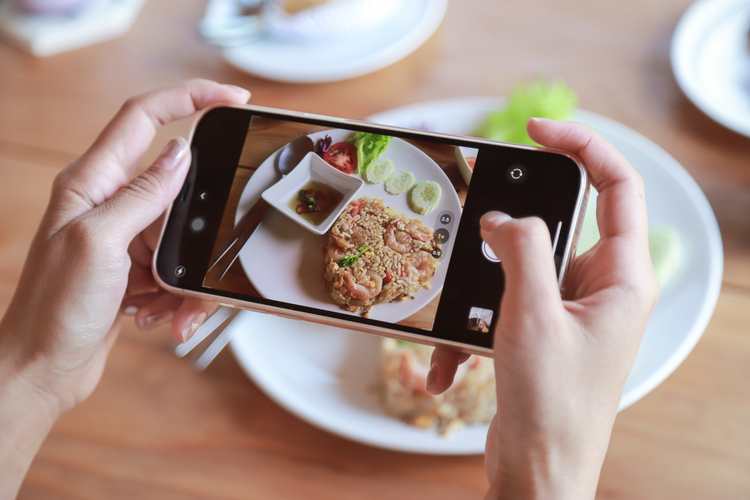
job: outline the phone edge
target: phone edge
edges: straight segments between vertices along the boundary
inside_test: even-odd
[[[558,279],[558,287],[562,297],[565,292],[565,281],[576,250],[588,201],[590,183],[588,174],[582,162],[576,155],[562,149],[524,145],[455,134],[439,133],[345,118],[340,118],[305,112],[298,112],[248,104],[217,103],[203,109],[195,117],[188,138],[188,143],[191,144],[198,124],[205,114],[216,108],[233,108],[259,111],[278,114],[291,117],[323,120],[351,126],[372,126],[391,131],[412,133],[435,138],[445,138],[463,140],[479,144],[496,145],[500,144],[512,148],[548,152],[561,155],[570,159],[578,166],[581,179],[571,227],[576,228],[569,232]],[[257,305],[236,299],[224,297],[220,300],[210,295],[174,287],[164,282],[158,274],[156,264],[169,217],[174,204],[174,200],[166,209],[151,264],[152,275],[161,288],[181,296],[198,298],[215,302],[221,306],[268,314],[363,333],[376,335],[433,346],[443,345],[465,353],[492,357],[493,349],[447,340],[361,324],[267,305]]]

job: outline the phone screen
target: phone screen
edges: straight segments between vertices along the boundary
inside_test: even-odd
[[[346,126],[261,111],[221,108],[209,112],[197,127],[193,141],[193,165],[181,197],[175,203],[162,242],[162,248],[172,247],[172,252],[161,251],[156,265],[161,277],[178,287],[466,344],[490,348],[504,285],[503,266],[479,234],[479,218],[489,210],[501,210],[515,217],[540,216],[548,225],[558,272],[563,264],[581,194],[582,175],[578,164],[566,156],[543,151],[511,148],[365,127]],[[313,149],[282,179],[278,159],[300,135],[310,137]],[[236,226],[260,213],[262,221],[242,243],[230,243]],[[465,190],[455,167],[462,159],[475,167],[470,187]],[[264,191],[276,207],[262,209]],[[332,178],[326,169],[339,171]],[[317,229],[328,222],[331,228]]]

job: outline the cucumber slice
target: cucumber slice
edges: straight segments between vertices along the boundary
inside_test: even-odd
[[[400,171],[392,174],[385,182],[385,189],[389,194],[396,195],[400,195],[406,193],[414,184],[416,179],[413,173],[406,171]]]
[[[382,183],[388,179],[393,173],[395,169],[395,165],[391,160],[385,159],[379,159],[372,162],[366,170],[362,174],[363,179],[368,183],[373,184],[377,184]]]
[[[435,209],[441,197],[441,188],[436,182],[430,181],[422,181],[415,186],[409,193],[408,201],[411,209],[418,214],[425,215]]]
[[[649,248],[657,279],[660,287],[664,287],[674,276],[679,268],[681,259],[682,247],[680,236],[676,228],[668,225],[663,226],[658,226],[649,228]]]

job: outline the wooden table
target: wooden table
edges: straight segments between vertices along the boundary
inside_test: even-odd
[[[250,88],[257,104],[356,118],[407,103],[460,96],[506,94],[516,82],[542,75],[564,80],[579,92],[581,107],[622,122],[663,146],[694,176],[712,203],[725,241],[725,277],[716,312],[694,352],[661,386],[619,415],[601,477],[598,499],[750,499],[750,140],[715,124],[685,99],[673,79],[668,59],[671,33],[690,0],[582,2],[549,0],[510,1],[452,0],[442,26],[426,44],[404,60],[371,75],[337,83],[300,85],[270,82],[238,72],[222,62],[216,50],[202,43],[195,31],[205,4],[204,0],[150,0],[129,34],[122,39],[46,59],[37,59],[0,44],[0,312],[8,306],[28,245],[43,210],[54,174],[83,151],[127,96],[197,75]],[[49,499],[128,498],[189,499],[208,498],[480,498],[487,485],[481,456],[445,457],[406,454],[372,448],[330,435],[299,420],[272,402],[246,377],[227,350],[204,373],[196,373],[186,361],[175,358],[167,328],[142,333],[128,323],[112,353],[101,384],[88,401],[65,415],[56,425],[28,473],[19,498]],[[187,131],[188,123],[178,123],[161,132],[144,164],[151,160],[170,136]]]

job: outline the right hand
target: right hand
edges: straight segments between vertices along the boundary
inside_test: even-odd
[[[531,138],[545,146],[572,152],[582,159],[598,192],[597,218],[601,239],[593,248],[576,258],[568,272],[566,297],[560,297],[547,225],[537,218],[515,219],[498,212],[490,212],[481,219],[481,235],[502,262],[506,280],[498,324],[494,333],[494,354],[498,411],[488,433],[485,463],[491,485],[487,498],[516,498],[593,499],[624,385],[634,362],[649,317],[657,301],[658,287],[650,258],[644,186],[638,174],[615,149],[591,129],[581,124],[532,119],[527,126]],[[457,365],[464,357],[446,348],[439,348],[434,353],[431,392],[440,393],[450,386]]]

